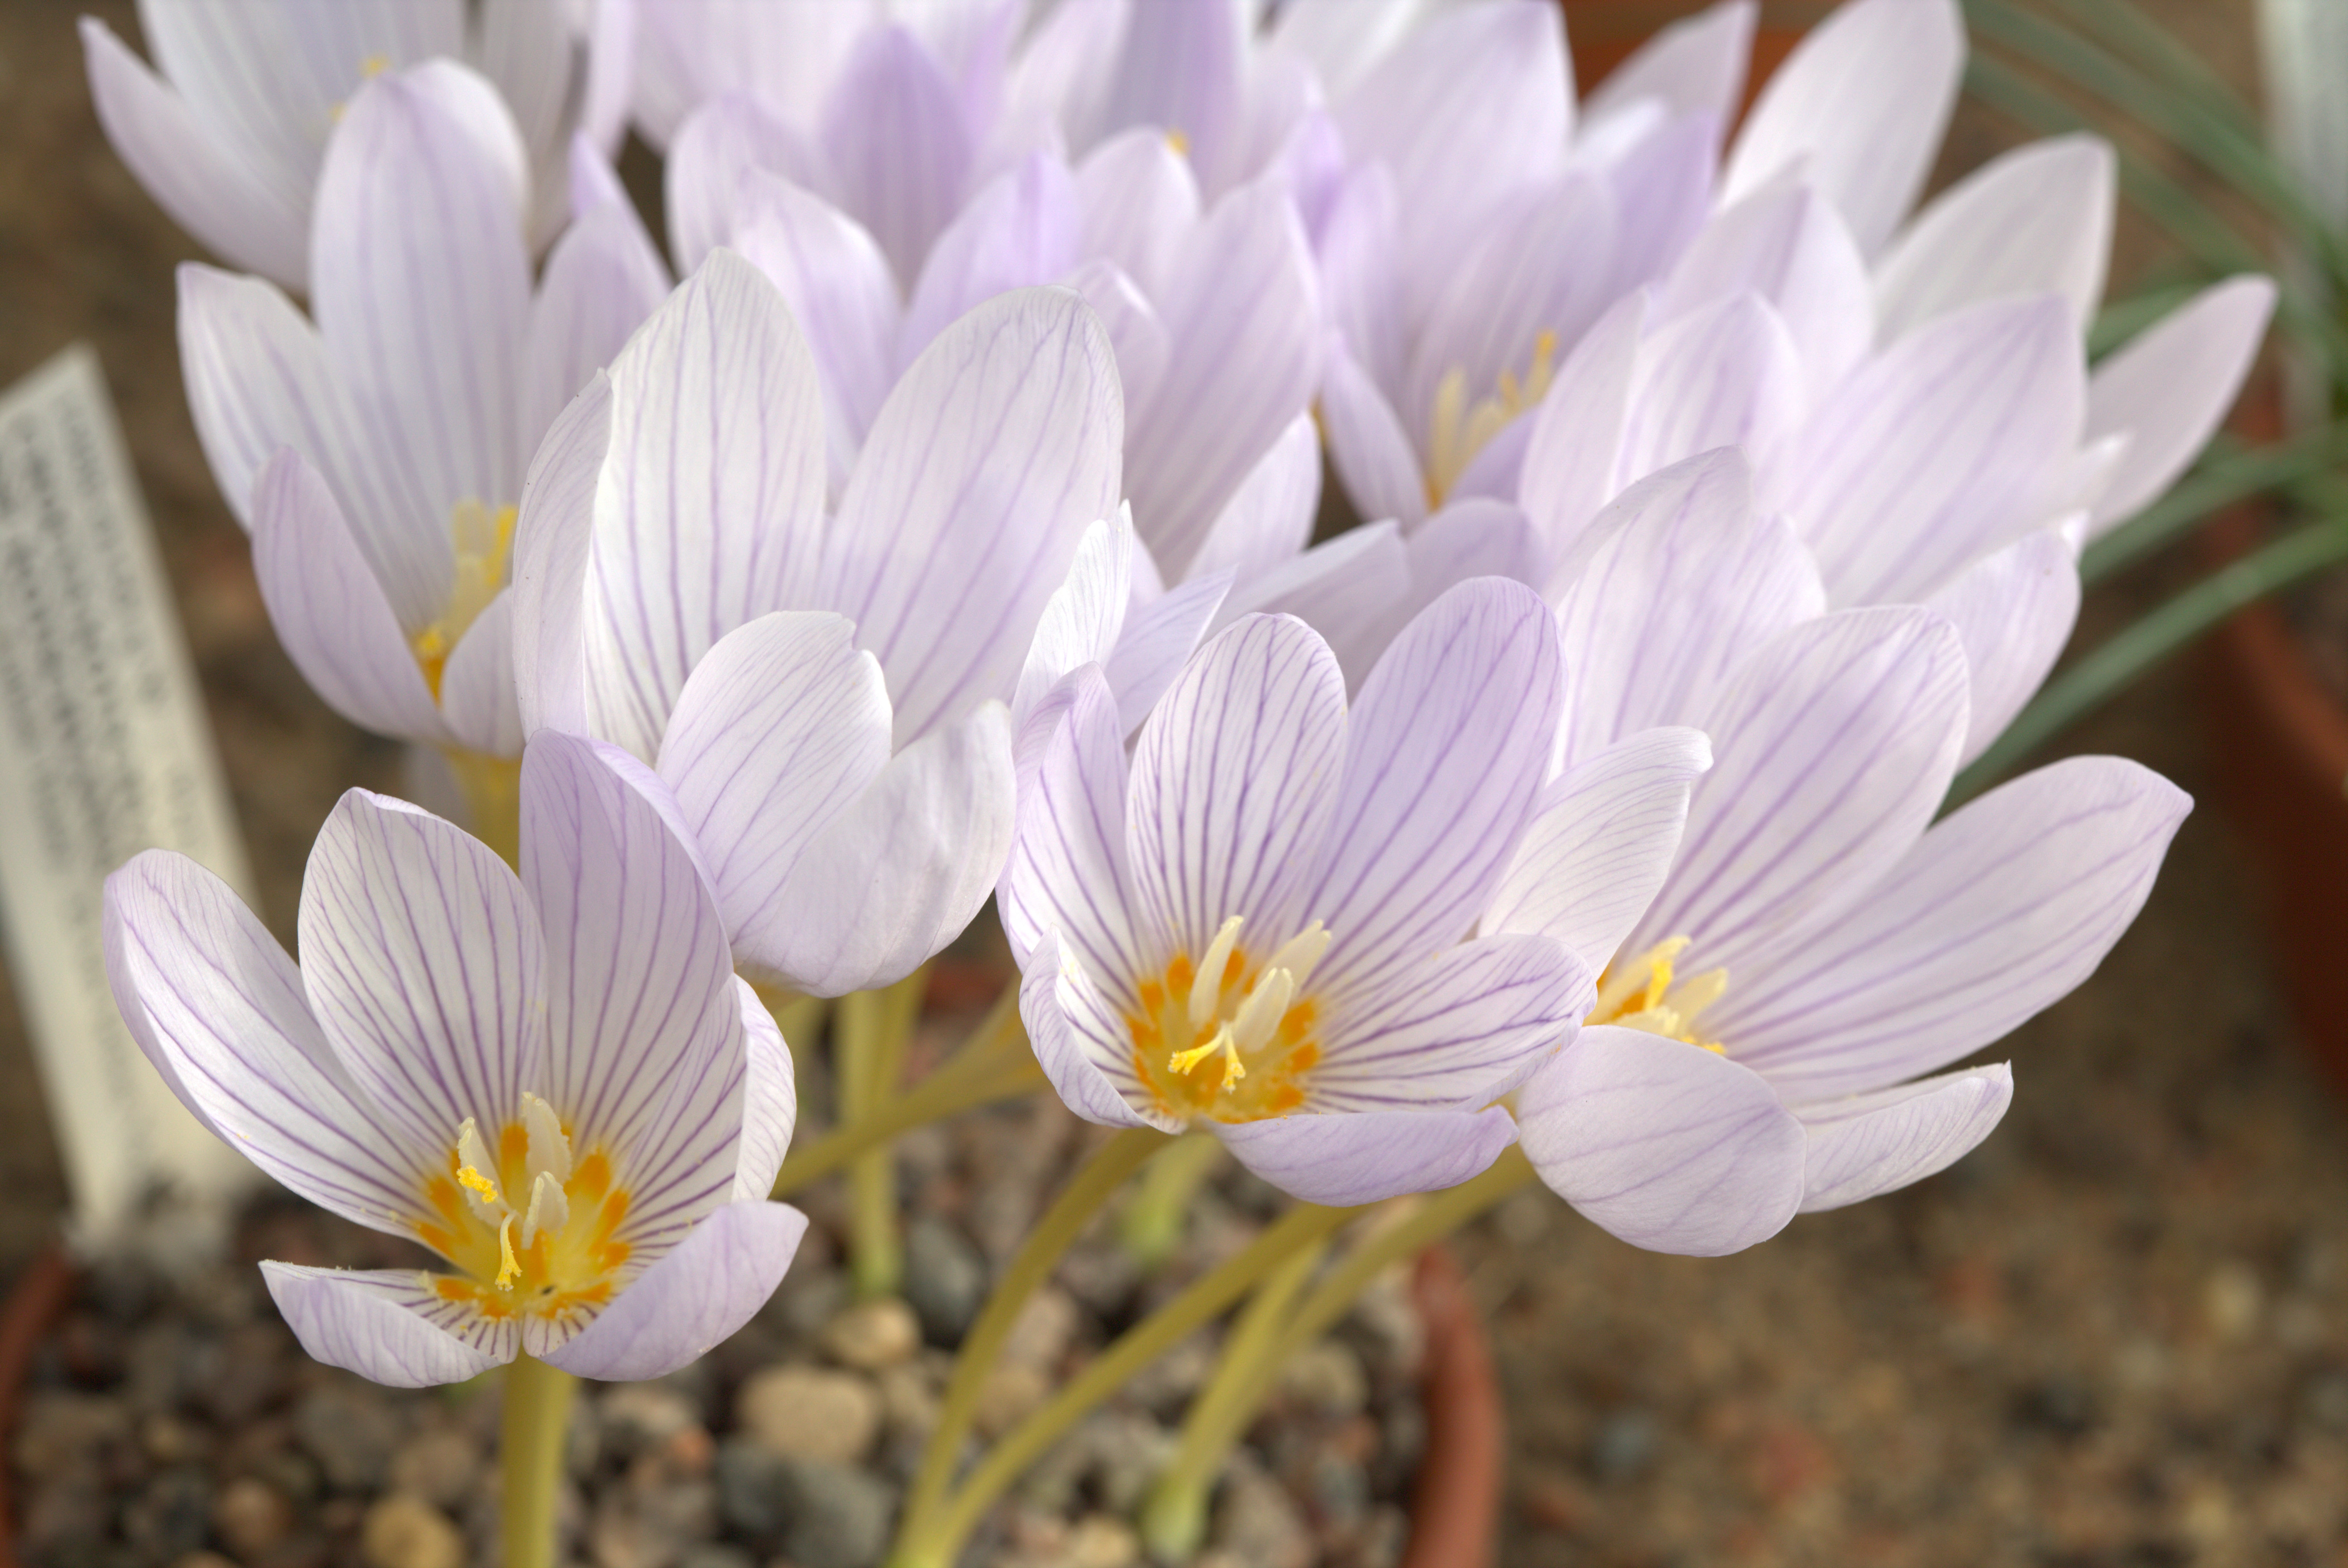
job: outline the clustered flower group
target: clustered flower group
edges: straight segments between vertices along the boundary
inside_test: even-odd
[[[2042,683],[2073,624],[2082,545],[2162,493],[2230,406],[2272,303],[2262,279],[2218,285],[2089,368],[2113,206],[2113,154],[2087,137],[2026,146],[1915,209],[1955,96],[1964,44],[1953,0],[1853,0],[1813,32],[1738,119],[1756,5],[1732,0],[1666,31],[1578,105],[1558,7],[1545,0],[1122,0],[513,5],[175,6],[140,7],[155,69],[88,22],[89,75],[108,135],[160,201],[236,271],[182,267],[180,341],[196,425],[287,652],[328,704],[416,749],[415,805],[353,789],[320,834],[302,896],[299,968],[221,884],[177,855],[142,854],[108,882],[108,963],[133,1033],[194,1114],[295,1191],[447,1258],[438,1274],[263,1266],[308,1350],[386,1383],[444,1383],[526,1353],[595,1377],[658,1376],[733,1332],[777,1284],[806,1221],[767,1196],[794,1127],[790,1053],[749,981],[829,997],[905,977],[996,901],[1036,1059],[1076,1114],[1107,1126],[1202,1129],[1291,1195],[1341,1205],[1455,1186],[1519,1143],[1546,1183],[1600,1226],[1644,1247],[1717,1254],[1944,1168],[1993,1130],[2013,1093],[2006,1066],[1957,1067],[2086,978],[2137,912],[2188,800],[2133,762],[2073,758],[1940,815],[1951,783]],[[666,158],[664,258],[609,162],[628,112]],[[1324,461],[1365,523],[1316,541]]]

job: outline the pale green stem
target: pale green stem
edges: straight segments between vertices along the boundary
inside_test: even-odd
[[[928,975],[927,966],[880,990],[854,993],[839,1000],[836,1056],[841,1122],[851,1125],[870,1119],[898,1095],[905,1050],[919,1014]],[[893,1155],[883,1144],[859,1155],[851,1165],[850,1250],[851,1273],[859,1297],[869,1300],[895,1295],[902,1283],[903,1257],[898,1225]]]
[[[838,1128],[787,1158],[770,1191],[773,1198],[783,1199],[909,1130],[1032,1091],[1046,1081],[1028,1046],[1018,1013],[1014,987],[999,1001],[964,1045],[945,1064],[901,1095],[892,1097],[866,1119]]]
[[[1247,1427],[1260,1403],[1261,1390],[1228,1373],[1232,1367],[1260,1367],[1263,1352],[1279,1335],[1292,1305],[1326,1253],[1326,1240],[1316,1240],[1280,1264],[1248,1302],[1224,1344],[1215,1375],[1189,1406],[1174,1456],[1151,1486],[1138,1520],[1143,1543],[1154,1562],[1189,1562],[1204,1542],[1210,1491],[1230,1451]]]
[[[1081,1418],[1115,1394],[1140,1370],[1220,1313],[1295,1253],[1342,1225],[1360,1211],[1300,1204],[1269,1227],[1250,1245],[1191,1284],[1105,1349],[1045,1404],[1004,1435],[936,1513],[921,1521],[908,1517],[889,1562],[889,1568],[950,1568],[971,1532],[1008,1487]]]
[[[551,1568],[558,1562],[554,1511],[562,1470],[570,1410],[578,1382],[572,1375],[522,1353],[506,1369],[503,1395],[500,1459],[502,1486],[501,1522],[504,1568]]]
[[[449,747],[441,752],[470,812],[472,835],[499,853],[509,864],[519,867],[520,759]]]
[[[1167,1136],[1152,1128],[1122,1130],[1093,1154],[1037,1222],[995,1284],[959,1351],[906,1506],[904,1537],[911,1540],[945,1497],[963,1443],[974,1421],[983,1385],[994,1367],[1022,1308],[1048,1278],[1086,1227],[1127,1181],[1167,1143]]]
[[[1118,1223],[1120,1242],[1145,1274],[1161,1268],[1180,1243],[1193,1202],[1200,1187],[1222,1163],[1224,1152],[1220,1140],[1203,1132],[1193,1132],[1162,1150],[1147,1168],[1134,1195],[1121,1213]]]

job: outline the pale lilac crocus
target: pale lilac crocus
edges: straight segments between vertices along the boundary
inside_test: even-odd
[[[533,193],[528,229],[534,247],[551,241],[569,211],[563,169],[574,137],[582,136],[604,157],[613,154],[625,125],[633,30],[633,0],[511,0],[469,9],[460,0],[303,4],[295,0],[237,0],[224,5],[140,0],[140,26],[157,65],[151,68],[95,17],[80,21],[91,92],[107,137],[151,196],[188,232],[230,264],[301,291],[312,284],[311,225],[325,148],[347,104],[369,77],[440,58],[462,61],[485,75],[517,122],[521,162],[514,171]]]
[[[549,734],[535,738],[523,762],[520,872],[453,825],[395,799],[352,789],[321,830],[302,889],[299,968],[224,884],[182,855],[150,850],[108,879],[104,916],[108,973],[130,1032],[191,1111],[221,1138],[294,1191],[355,1222],[430,1247],[448,1269],[347,1271],[266,1261],[263,1274],[286,1321],[313,1357],[396,1387],[459,1382],[524,1354],[602,1380],[656,1377],[694,1359],[745,1323],[780,1282],[806,1225],[804,1214],[766,1197],[794,1130],[790,1054],[756,994],[733,974],[721,915],[663,787],[612,748]]]
[[[1548,935],[1478,934],[1476,919],[1542,797],[1563,680],[1553,625],[1537,597],[1519,584],[1487,578],[1454,588],[1405,628],[1349,707],[1335,655],[1312,630],[1291,617],[1250,615],[1208,642],[1149,713],[1128,762],[1116,696],[1097,665],[1074,672],[1062,720],[1036,763],[999,905],[1023,973],[1021,1010],[1045,1072],[1077,1115],[1105,1125],[1210,1131],[1258,1175],[1310,1202],[1352,1203],[1452,1185],[1486,1167],[1514,1136],[1497,1102],[1570,1037],[1594,997],[1588,968]],[[1642,820],[1668,837],[1686,779],[1655,779],[1648,793],[1663,803]]]
[[[1957,628],[1928,607],[1868,606],[1829,612],[1815,564],[1786,522],[1754,507],[1744,459],[1734,449],[1689,459],[1634,487],[1606,510],[1599,545],[1558,611],[1570,691],[1562,790],[1600,785],[1629,765],[1651,766],[1654,726],[1700,725],[1716,761],[1693,790],[1683,841],[1618,868],[1631,917],[1596,925],[1560,894],[1584,851],[1570,823],[1530,834],[1486,913],[1486,929],[1548,933],[1604,968],[1596,1005],[1571,1045],[1529,1082],[1516,1104],[1525,1150],[1547,1182],[1601,1226],[1640,1245],[1680,1253],[1725,1253],[1766,1238],[1799,1212],[1836,1208],[1923,1178],[1962,1156],[1994,1128],[2013,1093],[2005,1065],[1940,1070],[1977,1053],[2085,980],[2140,908],[2189,800],[2159,776],[2120,758],[2076,758],[2026,774],[1934,822],[1971,729],[1968,658]]]
[[[325,152],[313,236],[313,325],[273,284],[191,263],[180,269],[180,346],[196,428],[225,500],[252,533],[259,584],[287,653],[324,700],[359,726],[449,753],[462,779],[519,754],[523,738],[514,695],[505,577],[526,462],[552,418],[668,291],[666,270],[606,170],[582,147],[572,172],[586,210],[555,246],[535,292],[524,238],[525,165],[518,132],[487,80],[444,60],[374,77],[351,98]]]
[[[714,253],[559,420],[533,465],[516,542],[515,644],[522,724],[591,735],[623,747],[667,780],[708,865],[738,960],[747,971],[809,994],[835,995],[901,978],[957,934],[985,902],[1007,852],[1014,819],[1010,700],[1047,600],[1063,583],[1086,525],[1117,511],[1122,412],[1111,350],[1082,300],[1063,289],[1001,295],[942,331],[885,399],[835,510],[827,506],[822,396],[808,342],[773,284],[736,254]]]

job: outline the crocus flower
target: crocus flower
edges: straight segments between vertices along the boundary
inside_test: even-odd
[[[999,903],[1023,976],[1020,1006],[1039,1059],[1062,1098],[1083,1118],[1110,1126],[1206,1129],[1252,1170],[1299,1198],[1344,1204],[1451,1185],[1483,1169],[1514,1136],[1496,1102],[1568,1038],[1594,999],[1588,969],[1546,934],[1478,934],[1477,918],[1542,796],[1563,679],[1552,624],[1537,597],[1520,585],[1488,578],[1456,587],[1405,628],[1349,707],[1334,655],[1307,626],[1287,616],[1248,616],[1202,647],[1149,714],[1128,763],[1116,700],[1097,666],[1076,672],[1065,717],[1037,765]],[[1685,777],[1654,780],[1651,794],[1684,799]],[[1669,809],[1641,817],[1648,830],[1677,826]]]
[[[1066,290],[1025,291],[998,297],[942,332],[886,397],[837,506],[827,509],[822,398],[809,346],[773,284],[735,253],[719,250],[666,302],[612,366],[563,413],[533,466],[516,543],[515,643],[522,724],[590,735],[622,746],[667,779],[709,868],[738,960],[805,993],[833,995],[903,976],[959,933],[990,893],[1011,841],[1014,785],[1006,707],[1048,598],[1063,582],[1086,526],[1117,511],[1122,410],[1109,346],[1091,312]]]
[[[445,60],[375,77],[352,97],[325,152],[313,242],[313,325],[272,284],[191,263],[180,270],[180,343],[196,427],[224,498],[253,535],[259,584],[287,653],[329,704],[364,727],[444,749],[478,773],[477,758],[516,757],[523,741],[513,692],[505,575],[525,465],[548,423],[668,290],[665,270],[605,170],[582,150],[573,175],[592,203],[556,246],[535,294],[523,238],[523,146],[487,81]]]
[[[2159,776],[2119,758],[2075,758],[2024,776],[1933,823],[1971,728],[1967,656],[1956,627],[1924,606],[1869,606],[1829,612],[1815,565],[1786,523],[1754,507],[1742,456],[1733,449],[1693,459],[1636,486],[1607,510],[1601,543],[1559,609],[1570,691],[1565,781],[1619,770],[1656,725],[1700,725],[1716,760],[1694,790],[1682,841],[1617,873],[1643,913],[1596,928],[1556,891],[1576,845],[1570,829],[1529,835],[1485,914],[1485,929],[1551,934],[1604,969],[1596,1005],[1571,1044],[1527,1084],[1516,1105],[1525,1150],[1548,1184],[1614,1234],[1657,1250],[1717,1254],[1764,1240],[1800,1212],[1849,1204],[1938,1171],[1988,1135],[2011,1100],[2011,1073],[2003,1064],[1924,1077],[1976,1053],[2085,980],[2136,914],[2189,801]]]
[[[521,140],[511,172],[530,181],[530,235],[541,246],[559,231],[567,209],[563,163],[575,134],[609,157],[624,129],[634,19],[632,0],[596,0],[583,6],[520,0],[469,9],[458,0],[418,0],[400,5],[191,4],[140,0],[139,22],[160,72],[141,61],[98,19],[83,17],[81,27],[93,99],[109,141],[153,198],[189,232],[229,263],[301,291],[312,283],[311,225],[324,154],[338,119],[366,79],[437,58],[462,60],[485,75],[510,110]]]
[[[523,1354],[603,1380],[656,1377],[690,1361],[746,1322],[779,1283],[807,1223],[804,1215],[766,1197],[793,1130],[795,1103],[789,1052],[755,993],[733,975],[721,917],[691,848],[668,827],[675,802],[632,761],[593,743],[552,734],[536,739],[523,762],[520,874],[461,830],[406,803],[353,789],[323,827],[303,886],[299,969],[224,884],[182,855],[149,850],[108,878],[104,915],[108,972],[125,1019],[149,1059],[204,1125],[291,1190],[361,1225],[419,1242],[447,1261],[448,1270],[343,1271],[267,1261],[262,1271],[286,1320],[312,1357],[396,1387],[457,1382]]]

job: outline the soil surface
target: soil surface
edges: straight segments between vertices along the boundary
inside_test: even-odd
[[[2015,1062],[2019,1095],[2004,1127],[1957,1170],[1889,1200],[1797,1222],[1780,1238],[1737,1258],[1701,1262],[1646,1255],[1611,1241],[1542,1196],[1521,1197],[1463,1241],[1476,1291],[1491,1315],[1514,1427],[1502,1561],[1511,1568],[1612,1564],[2348,1564],[2348,1153],[2340,1105],[2301,1058],[2276,1000],[2239,847],[2217,801],[2205,800],[2186,826],[2142,920],[2088,985],[1996,1049]],[[0,6],[0,375],[9,382],[76,337],[93,341],[108,374],[162,541],[273,929],[289,943],[308,841],[344,787],[396,788],[396,750],[351,730],[311,696],[270,634],[240,532],[217,499],[186,415],[172,338],[172,264],[199,253],[147,200],[97,133],[65,5]],[[0,1277],[11,1276],[52,1230],[65,1193],[15,1008],[0,1008]],[[2060,748],[2134,756],[2205,792],[2198,674],[2188,664],[2148,679]],[[2236,80],[2249,79],[2248,0],[2166,0],[2147,6]],[[2090,597],[2083,643],[2175,589],[2179,565],[2159,562]],[[1968,110],[1952,133],[1943,179],[2013,143],[2013,128]],[[2143,226],[2123,218],[2118,284],[2157,263]],[[90,7],[135,37],[129,0]]]

